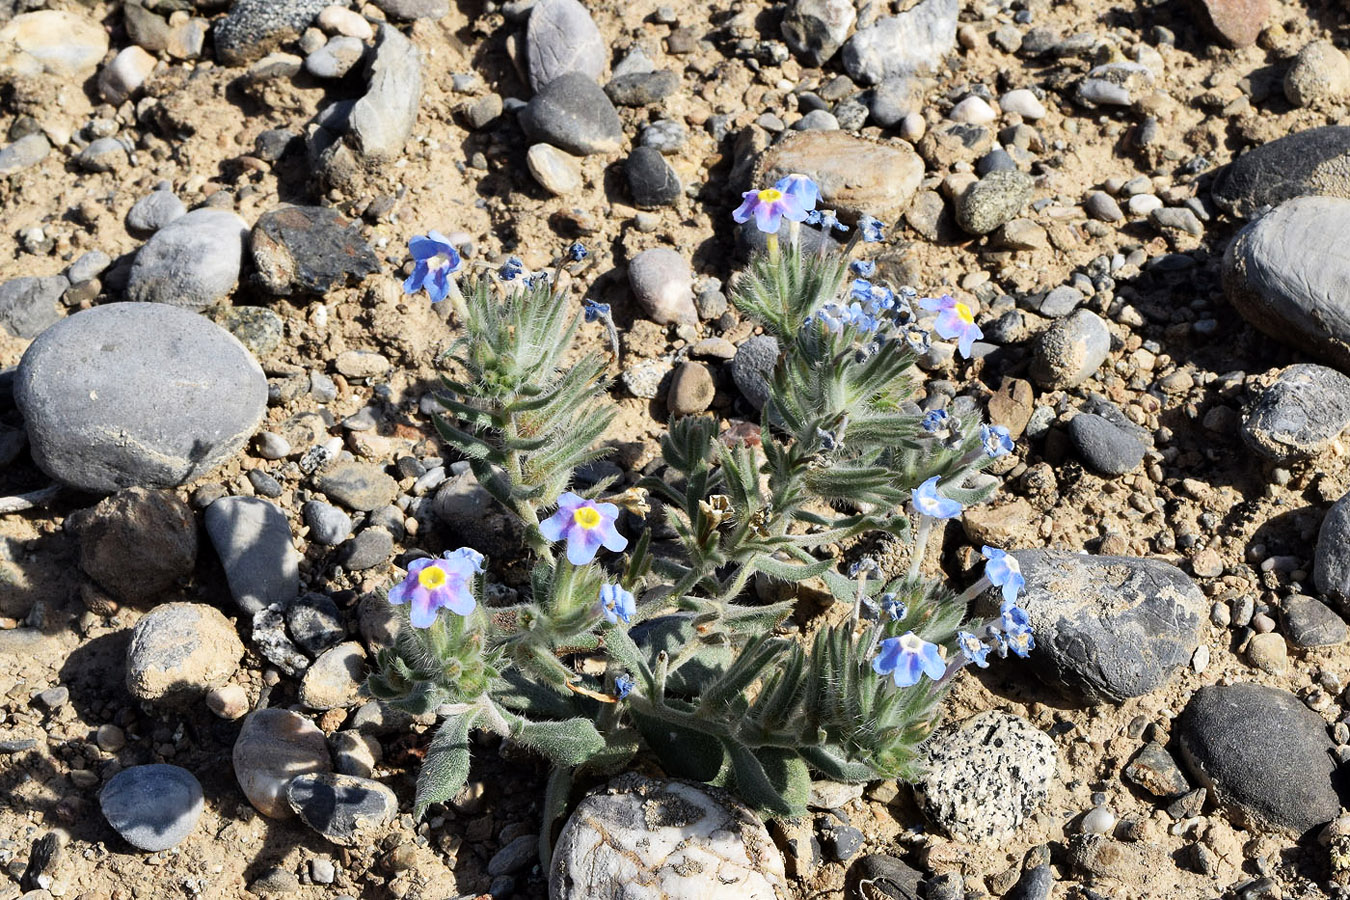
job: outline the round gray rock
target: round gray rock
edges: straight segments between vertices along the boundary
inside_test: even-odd
[[[1111,345],[1110,333],[1104,321],[1094,313],[1085,309],[1078,309],[1066,317],[1058,320],[1042,333],[1036,343],[1030,370],[1031,377],[1047,389],[1059,389],[1077,386],[1092,376],[1105,360]]]
[[[1182,570],[1161,561],[1128,557],[1096,557],[1058,551],[1028,550],[1014,552],[1026,581],[1026,589],[1019,602],[1030,618],[1036,645],[1029,662],[1040,677],[1072,694],[1096,702],[1121,702],[1130,697],[1143,696],[1164,686],[1177,668],[1187,665],[1198,644],[1209,605],[1199,587]]]
[[[1236,309],[1252,326],[1276,339],[1344,370],[1350,369],[1350,304],[1343,287],[1350,275],[1350,262],[1341,251],[1341,236],[1350,225],[1350,200],[1327,197],[1301,197],[1287,202],[1238,233],[1227,249],[1222,269],[1225,292]]]
[[[731,365],[733,380],[747,401],[756,409],[761,409],[769,396],[769,379],[778,360],[779,348],[777,340],[772,335],[762,335],[747,339],[738,348]]]
[[[972,185],[958,197],[956,205],[956,222],[966,232],[978,235],[987,234],[1016,216],[1030,198],[1034,182],[1030,175],[1014,170],[993,171]]]
[[[913,785],[916,797],[927,818],[957,840],[980,842],[1005,840],[1031,815],[1045,803],[1058,760],[1053,742],[1046,734],[1022,718],[999,711],[986,711],[931,736],[925,744],[925,771]]]
[[[752,897],[771,898],[788,895],[783,860],[762,822],[743,804],[718,789],[674,781],[659,781],[634,773],[619,776],[581,801],[561,831],[552,860],[549,882],[549,900],[587,900],[598,897],[623,897],[627,900],[663,900],[670,897],[698,897],[702,900],[745,900]]]
[[[264,499],[251,497],[223,497],[210,505],[205,512],[205,528],[224,569],[231,594],[242,611],[251,616],[274,604],[286,605],[295,599],[299,591],[298,555],[293,547],[289,523],[284,513],[274,504]]]
[[[126,675],[128,690],[137,699],[185,705],[200,699],[207,691],[225,684],[236,671],[245,649],[232,625],[219,610],[204,604],[177,602],[159,605],[137,623],[127,650]]]
[[[661,247],[645,250],[637,254],[629,264],[629,280],[635,299],[646,317],[659,324],[686,323],[693,324],[699,320],[694,302],[691,267],[682,255],[674,249]]]
[[[187,213],[185,205],[170,189],[157,189],[138,200],[127,214],[126,223],[129,229],[142,232],[156,232]]]
[[[1222,170],[1214,181],[1211,194],[1216,204],[1232,214],[1249,218],[1268,206],[1276,206],[1295,197],[1318,195],[1350,199],[1350,126],[1333,125],[1315,128],[1282,137],[1242,155]]]
[[[1243,437],[1251,448],[1268,459],[1278,462],[1312,456],[1322,451],[1350,425],[1350,378],[1333,369],[1313,364],[1296,364],[1279,371],[1253,403],[1242,426]]]
[[[126,292],[128,300],[166,304],[193,310],[200,310],[223,302],[233,290],[239,279],[244,242],[249,230],[243,219],[231,211],[201,207],[175,219],[155,233],[137,253],[129,274]]]
[[[1206,686],[1195,693],[1177,720],[1176,729],[1183,762],[1229,813],[1247,827],[1280,829],[1303,834],[1339,816],[1342,806],[1335,786],[1336,766],[1332,744],[1323,720],[1292,693],[1252,683]]]
[[[1068,426],[1069,436],[1083,459],[1093,469],[1103,474],[1117,476],[1125,474],[1133,470],[1142,462],[1146,448],[1136,437],[1102,416],[1090,413],[1084,413],[1073,417]]]
[[[576,72],[597,83],[603,73],[609,49],[586,7],[576,0],[542,0],[532,8],[526,31],[528,75],[532,89],[538,92],[561,75]]]
[[[117,833],[130,844],[142,850],[156,852],[171,848],[188,836],[195,827],[203,808],[203,792],[200,784],[192,773],[178,766],[163,764],[151,764],[131,767],[119,772],[110,779],[99,794],[100,807],[105,818]]]
[[[19,365],[14,387],[15,399],[25,418],[34,460],[48,475],[76,488],[107,493],[134,485],[175,487],[203,477],[243,447],[260,423],[267,404],[267,381],[258,363],[234,337],[199,315],[163,304],[121,303],[82,311],[49,328],[30,345]]]
[[[0,285],[0,327],[13,336],[33,339],[60,320],[61,298],[71,284],[64,275],[53,275],[44,277],[26,276],[10,279]]]

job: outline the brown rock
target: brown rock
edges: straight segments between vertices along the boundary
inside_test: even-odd
[[[991,423],[1005,426],[1014,440],[1020,439],[1031,416],[1034,409],[1035,394],[1031,384],[1023,379],[1004,377],[999,389],[988,401],[988,415]]]
[[[197,553],[197,530],[192,512],[173,492],[133,487],[107,497],[91,509],[69,518],[68,523],[80,538],[80,567],[103,590],[122,602],[134,603],[152,600],[194,569]]]
[[[258,710],[247,716],[233,748],[232,758],[235,775],[246,797],[264,816],[276,819],[291,818],[294,814],[286,800],[286,790],[291,780],[302,774],[331,772],[332,768],[326,739],[322,731],[305,717],[288,710],[271,708]]]
[[[178,602],[159,605],[136,624],[127,652],[126,676],[128,691],[137,699],[170,704],[193,703],[210,690],[225,684],[237,670],[244,648],[232,625],[219,610],[204,604]]]
[[[685,362],[675,370],[668,390],[667,403],[670,412],[673,416],[697,414],[706,410],[711,404],[715,394],[715,384],[711,374],[704,364],[693,362]]]
[[[1270,0],[1195,0],[1197,17],[1226,46],[1237,48],[1250,46],[1255,43],[1271,11]]]
[[[841,218],[851,221],[866,213],[889,225],[899,220],[922,181],[924,170],[923,160],[905,143],[888,144],[850,135],[843,131],[806,131],[789,137],[766,151],[759,159],[753,184],[766,187],[789,173],[806,174],[816,181],[821,193],[820,207],[835,209]]]
[[[973,544],[1007,548],[1025,540],[1025,536],[1034,533],[1039,515],[1027,500],[1019,497],[1006,504],[995,506],[986,505],[973,507],[966,510],[961,521],[967,537]]]

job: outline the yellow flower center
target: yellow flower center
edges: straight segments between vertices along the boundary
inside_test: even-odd
[[[418,574],[418,582],[420,586],[428,590],[434,590],[443,587],[446,583],[446,573],[438,565],[432,564],[422,569]]]
[[[973,323],[973,315],[969,307],[963,303],[957,302],[953,307],[959,318],[964,322],[968,324]]]
[[[588,506],[582,506],[575,510],[573,516],[575,524],[584,529],[591,529],[597,527],[600,523],[601,517],[598,511],[592,507]]]
[[[771,203],[782,200],[784,194],[780,191],[773,188],[760,190],[757,195],[757,199],[762,202]]]

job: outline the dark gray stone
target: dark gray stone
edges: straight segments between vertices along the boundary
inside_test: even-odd
[[[222,563],[232,596],[242,611],[252,615],[273,604],[288,605],[299,594],[299,576],[297,555],[293,548],[289,523],[279,507],[265,500],[248,497],[225,497],[213,502],[205,512],[205,526],[209,537]]]
[[[1322,521],[1314,555],[1313,578],[1317,589],[1343,614],[1350,615],[1350,494],[1346,494],[1334,504]]]
[[[331,499],[350,509],[361,511],[370,511],[389,504],[397,494],[398,483],[378,465],[350,460],[340,460],[332,463],[320,472],[316,480],[317,487]]]
[[[501,848],[490,858],[487,868],[488,874],[494,876],[522,872],[538,860],[538,835],[527,834],[516,837]]]
[[[333,842],[343,846],[354,846],[367,840],[394,819],[398,812],[398,801],[393,791],[378,782],[356,776],[322,773],[303,774],[290,781],[285,792],[287,804],[307,825]]]
[[[1049,865],[1043,864],[1033,868],[1025,870],[1013,888],[1004,896],[1003,900],[1049,900],[1054,883],[1053,873]]]
[[[302,516],[310,531],[309,537],[312,541],[327,546],[337,546],[351,534],[353,522],[350,516],[336,507],[321,501],[311,500],[306,502],[302,508]]]
[[[1340,815],[1334,748],[1321,717],[1290,692],[1254,683],[1206,686],[1197,691],[1177,719],[1176,732],[1184,763],[1225,809],[1246,827],[1283,829],[1302,835]]]
[[[852,0],[794,0],[784,16],[781,28],[784,39],[790,49],[811,66],[821,66],[835,55],[843,44],[857,19],[857,14]]]
[[[192,832],[203,809],[203,793],[199,781],[187,769],[165,764],[149,764],[123,769],[110,779],[100,792],[99,801],[104,817],[118,834],[129,843],[142,850],[153,852],[166,850],[178,844]]]
[[[11,279],[0,285],[0,324],[11,336],[33,339],[60,320],[61,297],[71,284],[64,275],[42,277],[27,276]]]
[[[884,128],[889,128],[898,124],[908,115],[921,109],[921,92],[914,78],[907,74],[897,74],[886,78],[871,91],[867,95],[869,111],[873,122]]]
[[[1191,790],[1191,785],[1170,753],[1158,742],[1149,742],[1143,746],[1131,762],[1126,765],[1123,771],[1124,778],[1154,797],[1166,800],[1172,800],[1185,795]]]
[[[198,208],[174,220],[155,233],[137,252],[128,277],[126,295],[131,301],[166,304],[193,310],[201,310],[225,301],[238,283],[244,240],[249,230],[241,217],[226,209]]]
[[[285,609],[286,628],[297,645],[311,655],[316,656],[342,640],[346,635],[340,612],[332,599],[323,593],[306,593]]]
[[[853,858],[862,848],[865,842],[865,838],[862,832],[853,826],[840,826],[825,828],[822,833],[824,848],[830,859],[840,862],[845,862]]]
[[[855,885],[864,884],[869,885],[870,894],[860,893],[856,896],[868,896],[890,900],[921,900],[925,895],[920,892],[921,873],[900,860],[881,854],[871,854],[860,859],[849,871],[849,878]]]
[[[1075,287],[1065,285],[1049,290],[1034,308],[1039,314],[1048,318],[1061,318],[1070,314],[1084,299],[1083,293]]]
[[[1313,364],[1296,364],[1280,371],[1252,404],[1242,426],[1243,437],[1251,448],[1272,461],[1281,462],[1313,456],[1325,449],[1350,425],[1350,378],[1333,369]]]
[[[659,151],[648,147],[638,147],[630,155],[625,165],[625,173],[634,203],[639,209],[652,209],[673,205],[681,195],[682,189],[678,176]]]
[[[136,485],[175,487],[203,477],[243,447],[260,423],[267,403],[267,382],[259,365],[234,337],[199,315],[162,304],[119,303],[79,312],[44,331],[25,352],[15,380],[15,399],[26,420],[34,460],[47,474],[71,486],[100,493]]]
[[[559,77],[571,73],[577,73],[595,83],[599,80],[609,55],[609,49],[586,7],[576,0],[542,0],[533,7],[526,30],[527,63],[529,81],[533,90],[538,92]]]
[[[1176,668],[1187,665],[1196,647],[1209,604],[1192,579],[1175,566],[1156,560],[1125,557],[1095,557],[1059,551],[1027,550],[1014,552],[1026,580],[1026,590],[1019,603],[1029,614],[1036,645],[1029,662],[1044,680],[1091,701],[1121,702],[1130,697],[1143,696],[1166,685]]]
[[[367,527],[357,534],[354,538],[343,545],[339,553],[339,558],[346,569],[354,571],[361,571],[375,567],[385,562],[393,552],[393,538],[389,531],[380,527]]]
[[[226,16],[214,22],[213,33],[217,59],[228,66],[242,66],[259,59],[288,42],[296,40],[305,29],[312,24],[322,10],[329,4],[329,0],[235,0]]]
[[[889,77],[919,70],[936,68],[943,56],[955,47],[959,5],[956,0],[924,0],[907,11],[896,16],[883,18],[854,34],[843,47],[842,58],[844,68],[855,81],[865,85],[877,84]]]
[[[554,79],[538,92],[519,114],[519,120],[527,135],[533,140],[547,142],[571,153],[581,156],[618,151],[623,139],[622,125],[613,105],[602,89],[583,73],[572,72]]]
[[[358,282],[367,275],[380,271],[379,261],[372,249],[360,235],[360,226],[327,207],[286,207],[269,211],[260,216],[251,233],[250,246],[258,280],[270,293],[286,296],[298,292],[322,294],[336,287]]]
[[[1016,216],[1030,198],[1034,182],[1031,176],[1019,171],[994,171],[965,190],[958,198],[956,204],[956,221],[961,228],[969,233],[978,235],[987,234]]]
[[[1339,645],[1347,640],[1347,625],[1343,618],[1319,600],[1303,595],[1292,595],[1285,600],[1282,607],[1285,634],[1293,646],[1305,648]]]
[[[1085,463],[1104,475],[1119,476],[1134,470],[1142,462],[1146,448],[1136,437],[1101,416],[1089,413],[1083,413],[1073,417],[1068,426],[1068,434]]]
[[[1328,197],[1302,197],[1288,201],[1238,233],[1229,245],[1223,263],[1223,284],[1228,298],[1243,317],[1258,330],[1313,357],[1322,359],[1344,371],[1350,370],[1350,302],[1343,287],[1350,276],[1350,261],[1342,253],[1343,236],[1350,227],[1350,200]]]
[[[777,340],[771,334],[749,338],[740,345],[731,364],[733,380],[747,401],[756,409],[761,409],[768,398],[770,389],[768,380],[778,360],[779,348]]]
[[[1211,195],[1217,205],[1234,215],[1250,218],[1267,206],[1277,206],[1295,197],[1319,195],[1350,199],[1350,126],[1325,126],[1287,135],[1243,154],[1219,172],[1212,186]]]
[[[616,106],[641,107],[656,103],[678,90],[680,83],[679,75],[667,69],[646,73],[635,73],[613,78],[604,88],[606,94]]]
[[[155,232],[187,213],[186,205],[170,190],[157,189],[138,200],[127,214],[126,224],[129,229],[140,232]]]

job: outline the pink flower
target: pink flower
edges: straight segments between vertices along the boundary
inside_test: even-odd
[[[593,560],[601,545],[614,552],[624,551],[628,542],[617,530],[614,525],[619,513],[618,507],[611,503],[598,503],[583,499],[569,491],[559,496],[557,512],[538,526],[544,537],[550,541],[567,540],[567,559],[574,565],[585,565]]]
[[[757,191],[748,191],[743,193],[743,202],[733,213],[733,219],[738,223],[745,223],[753,216],[757,228],[762,232],[769,234],[777,234],[781,225],[781,220],[785,217],[791,221],[800,222],[806,218],[806,212],[796,192],[789,194],[775,187]]]
[[[958,351],[966,358],[970,358],[972,342],[983,337],[983,333],[974,321],[972,312],[969,306],[947,295],[937,298],[926,298],[921,300],[919,305],[922,309],[939,312],[933,328],[945,340],[957,339],[958,343]]]

